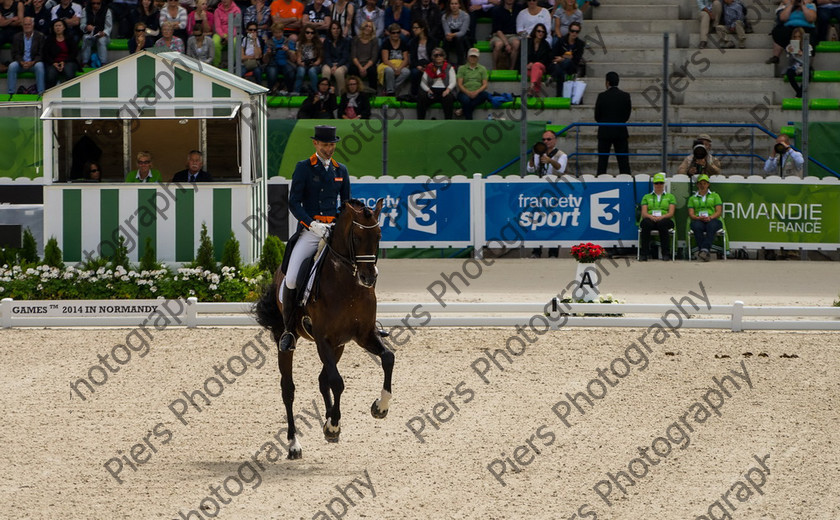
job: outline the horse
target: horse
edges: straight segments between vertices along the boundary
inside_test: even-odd
[[[384,200],[379,199],[374,209],[352,198],[342,207],[326,242],[325,257],[321,261],[319,277],[297,321],[297,335],[315,341],[322,368],[318,379],[326,410],[323,432],[327,442],[339,442],[341,411],[340,404],[344,383],[337,366],[347,342],[353,340],[363,348],[380,359],[384,374],[383,386],[380,395],[370,407],[373,418],[384,419],[389,411],[394,354],[383,343],[376,322],[376,307],[375,284],[378,272],[376,267],[381,231],[378,220]],[[289,446],[288,459],[299,459],[302,455],[302,447],[297,439],[293,410],[295,387],[292,372],[294,351],[282,352],[279,348],[279,340],[284,331],[279,289],[285,277],[279,268],[254,309],[258,324],[271,331],[278,346],[278,364],[281,377],[281,391],[287,417]]]

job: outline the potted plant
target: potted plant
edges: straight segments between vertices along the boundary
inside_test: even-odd
[[[593,265],[598,259],[606,256],[606,250],[599,245],[589,242],[587,243],[582,243],[572,247],[570,253],[577,261],[576,281],[579,287],[575,291],[575,296],[579,295],[581,300],[588,302],[598,301],[600,292],[601,274],[596,265]]]

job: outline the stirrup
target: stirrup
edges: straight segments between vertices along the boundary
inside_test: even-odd
[[[384,328],[381,323],[382,322],[376,321],[376,329],[381,338],[385,338],[390,337],[391,333],[384,329]]]
[[[280,352],[291,352],[295,350],[296,344],[296,339],[293,333],[289,331],[285,331],[281,336],[278,346]]]

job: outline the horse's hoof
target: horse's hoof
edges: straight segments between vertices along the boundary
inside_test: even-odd
[[[381,411],[378,405],[379,401],[378,399],[373,402],[371,409],[371,415],[375,418],[380,419],[384,419],[388,414],[388,409],[382,410]]]
[[[296,460],[302,458],[302,450],[299,448],[290,448],[288,454],[287,459],[290,460]]]
[[[340,426],[332,426],[331,419],[328,419],[323,428],[323,431],[326,441],[332,443],[338,443],[341,430]]]

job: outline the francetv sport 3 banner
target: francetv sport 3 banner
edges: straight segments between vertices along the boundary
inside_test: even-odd
[[[514,235],[520,244],[529,247],[545,245],[566,246],[592,241],[604,246],[634,245],[638,237],[635,219],[635,206],[632,181],[598,180],[586,180],[526,177],[522,179],[490,177],[481,185],[484,219],[478,226],[477,236],[483,240],[480,246],[500,240],[510,241]]]

